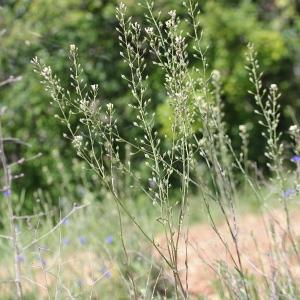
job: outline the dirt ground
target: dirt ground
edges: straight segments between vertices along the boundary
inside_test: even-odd
[[[253,215],[243,215],[238,217],[238,242],[241,255],[241,260],[244,270],[255,277],[266,278],[277,268],[282,268],[282,265],[288,266],[294,277],[300,278],[300,264],[295,262],[295,255],[291,254],[292,243],[287,231],[285,214],[281,211],[277,210],[269,214]],[[185,263],[187,257],[189,269],[188,272],[188,285],[190,294],[206,296],[210,299],[216,299],[213,284],[218,278],[218,261],[226,262],[233,270],[234,266],[234,261],[238,262],[234,244],[226,224],[218,226],[218,230],[226,245],[224,244],[210,225],[203,224],[190,226],[188,236],[188,242],[186,243],[184,238],[180,238],[179,251],[179,269],[181,273],[182,280],[185,281],[185,276],[186,272]],[[300,210],[296,209],[290,213],[291,226],[295,241],[300,235]],[[279,252],[275,260],[271,250],[275,245]],[[162,246],[164,243],[163,238],[159,237],[159,242]]]

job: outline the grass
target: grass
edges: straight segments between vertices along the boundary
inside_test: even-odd
[[[41,295],[47,298],[48,292],[52,300],[57,292],[60,300],[69,295],[63,290],[57,291],[56,286],[59,281],[60,290],[62,285],[68,287],[76,299],[87,299],[91,293],[97,298],[106,299],[126,299],[126,291],[122,277],[127,271],[122,264],[123,256],[119,232],[118,213],[110,199],[100,203],[94,203],[78,211],[66,219],[58,229],[23,252],[21,262],[24,279],[25,295],[32,293],[37,297],[32,299],[40,299]],[[134,261],[131,268],[146,271],[151,265],[151,255],[149,261],[142,259],[149,249],[145,248],[145,243],[139,238],[132,224],[128,224],[128,220],[124,220],[123,226],[127,229],[126,242],[130,246],[128,251],[136,251],[136,255],[132,254]],[[36,233],[38,237],[50,231],[53,226],[53,220],[41,217],[39,221],[34,219],[28,224],[20,222],[20,244],[25,245],[33,239],[33,228],[37,229]],[[3,242],[1,246],[2,281],[13,277],[13,269],[8,270],[9,261],[13,260],[7,243]],[[0,299],[9,299],[14,297],[14,292],[10,293],[12,284],[1,284]],[[37,286],[30,284],[29,280],[36,281],[42,286]],[[141,217],[149,227],[148,217]],[[93,280],[98,282],[93,284]],[[45,281],[46,276],[48,285]]]
[[[24,299],[68,299],[71,295],[76,299],[127,299],[131,289],[127,287],[126,272],[133,272],[140,293],[144,293],[145,299],[163,299],[164,288],[173,290],[170,275],[164,271],[166,267],[133,224],[126,216],[122,218],[126,248],[130,256],[130,271],[124,262],[124,256],[118,218],[118,212],[112,199],[106,199],[101,202],[91,201],[88,206],[77,211],[65,220],[59,228],[29,248],[22,254],[21,263],[24,286]],[[144,198],[134,202],[128,199],[128,205],[142,226],[155,237],[162,236],[162,225],[155,220],[151,203]],[[0,290],[0,300],[14,299],[13,283],[7,283],[8,278],[13,278],[13,269],[7,266],[13,266],[13,257],[8,243],[1,239],[0,278],[1,283]],[[54,220],[49,215],[24,222],[20,222],[20,244],[24,245],[33,240],[33,232],[39,237],[49,232],[53,227]],[[196,195],[191,199],[189,219],[191,226],[202,224],[210,226],[201,195]],[[241,214],[259,214],[260,209],[248,190],[239,194],[239,210]],[[217,224],[221,225],[224,221],[217,204],[211,206],[212,213]],[[220,279],[216,278],[212,285],[221,299],[225,299]],[[155,289],[156,296],[151,298],[156,279],[162,271],[161,277]],[[83,204],[91,200],[90,194],[84,195]],[[68,213],[67,209],[61,207],[61,218]],[[271,182],[265,189],[264,194],[268,194],[272,186]],[[276,207],[273,202],[269,207],[269,211]],[[173,299],[172,291],[168,299]],[[199,299],[207,299],[199,295]]]

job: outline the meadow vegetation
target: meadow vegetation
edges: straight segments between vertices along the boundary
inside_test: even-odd
[[[248,1],[240,1],[237,10],[222,1],[204,1],[203,8],[195,1],[188,0],[178,9],[160,11],[156,8],[168,1],[144,1],[137,7],[131,3],[118,3],[115,9],[105,1],[97,6],[92,0],[76,12],[77,1],[61,1],[52,14],[69,9],[71,16],[62,23],[68,30],[53,34],[52,46],[61,33],[68,33],[71,37],[60,36],[66,46],[47,56],[39,36],[35,42],[41,50],[36,51],[30,66],[19,60],[14,69],[26,69],[20,82],[3,82],[8,103],[24,87],[37,103],[31,99],[32,108],[25,105],[20,111],[18,101],[6,110],[1,107],[0,148],[2,184],[1,221],[0,299],[295,299],[300,299],[298,265],[300,261],[297,214],[300,189],[300,146],[299,107],[295,84],[297,72],[292,77],[289,71],[298,67],[293,57],[298,48],[290,39],[285,40],[288,20],[298,20],[298,7],[281,2],[263,18],[259,17],[263,7]],[[192,271],[196,263],[189,255],[194,242],[190,236],[194,223],[201,223],[211,228],[220,254],[207,261],[200,250],[198,259],[213,271],[209,293],[203,289],[197,292],[190,285]],[[105,52],[108,58],[99,64],[89,59],[85,48],[97,52],[96,40],[101,40],[104,31],[115,39],[106,41],[112,48]],[[249,212],[257,216],[255,231],[265,232],[262,240],[248,229],[246,237],[243,225]],[[75,36],[94,26],[96,21],[105,26],[102,33],[87,32],[86,42]],[[25,23],[17,21],[12,25],[10,39],[4,36],[5,48],[12,41],[18,27]],[[29,18],[41,5],[39,0],[26,8],[25,18]],[[253,257],[246,256],[244,238],[252,239]],[[46,28],[49,14],[42,10],[35,18],[45,18],[42,23]],[[73,32],[74,20],[82,20],[83,29]],[[3,66],[10,66],[9,61],[16,53],[6,57],[1,53]],[[19,8],[9,3],[4,9],[9,13]],[[33,127],[39,131],[39,138],[32,137]],[[26,23],[30,28],[40,23],[36,20]],[[208,242],[204,235],[197,240],[199,244]],[[104,19],[92,18],[101,10]],[[116,29],[116,36],[110,32],[112,24]],[[26,143],[35,140],[32,148]],[[271,22],[272,15],[281,14]],[[13,114],[15,108],[19,113],[18,117]],[[20,124],[26,128],[20,132]],[[117,17],[111,19],[112,11]],[[281,94],[281,84],[285,93]]]

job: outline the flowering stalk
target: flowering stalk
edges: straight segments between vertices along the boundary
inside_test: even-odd
[[[248,92],[253,95],[259,109],[254,112],[263,118],[258,123],[265,128],[266,132],[262,133],[267,142],[265,156],[268,160],[267,165],[275,176],[276,180],[278,180],[280,185],[280,195],[283,202],[284,210],[285,212],[286,226],[287,233],[299,262],[300,262],[300,257],[297,244],[294,238],[290,217],[290,213],[288,208],[287,197],[285,197],[286,185],[287,178],[284,174],[283,163],[283,145],[281,141],[281,134],[278,130],[280,115],[280,106],[277,102],[281,95],[276,84],[271,84],[268,93],[266,89],[263,89],[262,80],[262,74],[259,70],[259,64],[257,58],[257,54],[252,44],[248,44],[248,48],[247,59],[250,65],[246,67],[249,73],[249,80],[254,86],[254,91]],[[267,101],[263,100],[267,94]]]
[[[0,158],[3,170],[4,170],[4,185],[2,189],[3,194],[6,199],[8,207],[8,215],[10,224],[11,238],[13,248],[14,256],[14,270],[15,276],[14,280],[16,291],[16,296],[18,300],[22,300],[23,296],[21,278],[21,261],[20,259],[21,255],[19,243],[18,239],[18,235],[16,221],[14,214],[11,194],[12,184],[12,178],[11,169],[7,161],[4,149],[2,126],[1,121],[4,111],[3,108],[0,112]]]

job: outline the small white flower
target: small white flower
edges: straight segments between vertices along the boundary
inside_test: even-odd
[[[148,35],[152,35],[154,31],[153,27],[148,27],[146,28],[145,29],[145,30]]]
[[[52,71],[50,67],[49,66],[45,66],[42,71],[41,74],[41,75],[45,77],[49,77],[51,75]]]
[[[166,21],[166,27],[169,28],[173,25],[171,24],[173,24],[171,20],[167,20],[169,21]]]
[[[111,103],[109,103],[105,106],[107,106],[108,111],[112,111],[113,109],[113,104]]]
[[[74,137],[74,138],[72,142],[73,146],[78,150],[82,145],[83,137],[79,135],[75,136]]]
[[[138,22],[136,22],[132,25],[133,29],[138,30],[139,30],[141,26],[140,25]]]
[[[95,92],[98,90],[98,85],[96,84],[92,85],[91,86],[91,87],[94,93]]]
[[[71,44],[70,47],[70,51],[74,52],[76,50],[76,46],[73,44]]]
[[[292,132],[298,132],[299,130],[298,126],[297,125],[293,125],[289,127],[289,131]]]
[[[31,61],[31,63],[36,64],[38,64],[39,61],[37,56],[35,56]]]
[[[173,18],[177,17],[176,16],[176,10],[172,10],[167,13]]]
[[[177,44],[179,44],[183,42],[184,42],[184,38],[181,36],[176,36],[175,40]]]
[[[278,91],[278,87],[277,84],[271,84],[270,87],[271,92],[277,92]]]
[[[239,125],[239,128],[240,132],[244,133],[245,131],[246,133],[246,128],[247,130],[246,125],[242,124],[243,125]]]
[[[80,101],[80,108],[83,112],[87,112],[89,108],[89,101],[88,101],[84,99],[83,99],[81,100]]]
[[[219,81],[221,77],[220,71],[218,70],[213,70],[211,75],[213,80],[215,81]]]

